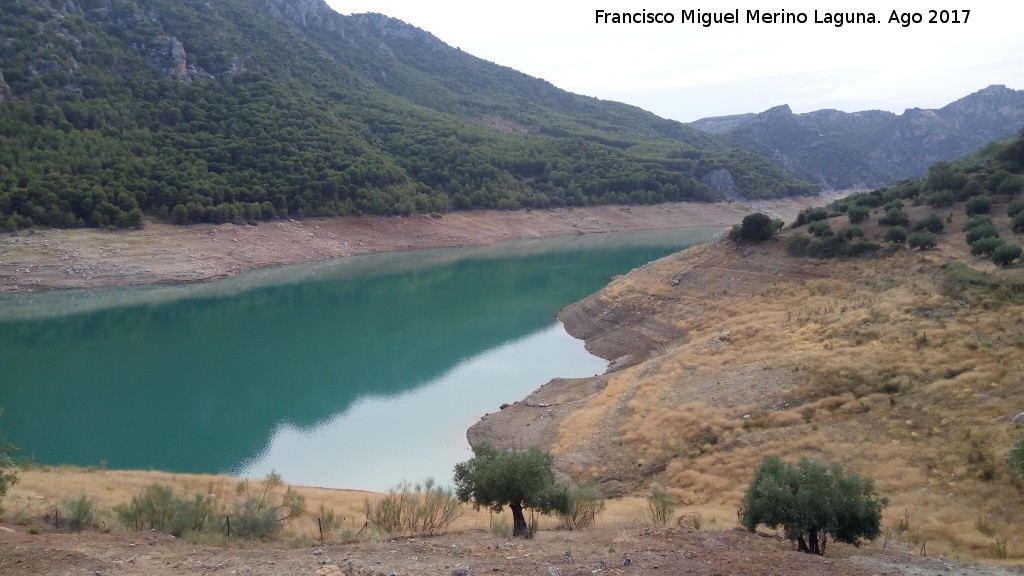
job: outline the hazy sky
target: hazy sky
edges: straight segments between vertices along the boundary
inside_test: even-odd
[[[542,78],[570,92],[634,104],[668,118],[689,122],[702,117],[760,111],[785,103],[798,113],[830,107],[846,111],[880,109],[900,112],[909,107],[936,108],[994,83],[1024,90],[1024,2],[977,1],[968,3],[906,1],[883,3],[846,0],[829,3],[803,1],[774,4],[743,2],[708,2],[703,5],[680,2],[596,2],[527,0],[476,4],[414,0],[326,0],[340,13],[380,12],[428,31],[447,43],[481,58]],[[672,24],[595,24],[597,9],[609,12],[669,12],[675,17]],[[748,24],[746,10],[775,10],[807,14],[806,24]],[[704,25],[680,22],[684,9],[718,13],[738,10],[740,23]],[[815,22],[815,5],[819,20],[837,12],[873,12],[880,23],[835,25]],[[970,10],[965,23],[929,24],[930,10],[957,9],[960,21],[965,7]],[[894,8],[899,13],[920,13],[923,22],[906,27],[888,21]]]

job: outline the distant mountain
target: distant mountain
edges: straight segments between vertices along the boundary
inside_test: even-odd
[[[792,177],[761,156],[729,144],[726,139],[627,105],[571,94],[544,81],[467,54],[420,29],[379,14],[339,15],[320,0],[19,0],[0,7],[0,230],[33,225],[122,227],[140,225],[146,215],[178,222],[254,221],[289,216],[372,213],[399,214],[481,208],[512,208],[713,199],[719,193],[761,198],[813,193],[816,187]]]
[[[850,113],[830,109],[795,115],[786,104],[761,113],[703,119],[692,123],[693,127],[726,135],[732,144],[766,156],[793,175],[828,188],[840,189],[869,188],[890,184],[899,180],[923,175],[934,162],[953,159],[971,152],[991,141],[1011,137],[1024,125],[1024,92],[995,84],[936,110],[912,108],[899,115],[878,110]]]

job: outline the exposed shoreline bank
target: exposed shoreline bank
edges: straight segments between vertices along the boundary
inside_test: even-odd
[[[404,217],[367,216],[290,220],[262,223],[257,226],[227,224],[180,226],[149,222],[144,229],[112,232],[93,229],[36,229],[0,235],[0,293],[38,292],[51,290],[203,282],[270,267],[336,259],[355,255],[437,248],[491,245],[510,240],[608,232],[733,225],[753,209],[786,218],[805,206],[823,202],[820,196],[741,205],[734,203],[675,203],[644,206],[605,206],[540,210],[454,212],[437,219],[423,214]]]

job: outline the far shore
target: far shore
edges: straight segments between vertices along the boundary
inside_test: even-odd
[[[744,215],[756,210],[788,220],[804,207],[825,203],[824,197],[810,197],[750,203],[674,203],[638,206],[607,206],[508,211],[489,210],[448,213],[439,218],[423,214],[389,217],[375,216],[320,218],[263,222],[258,225],[210,224],[179,226],[149,221],[143,229],[112,232],[94,229],[60,229],[38,228],[0,235],[0,293],[34,292],[65,289],[204,282],[267,267],[328,260],[356,255],[433,248],[491,245],[510,240],[620,231],[722,226],[738,224]]]

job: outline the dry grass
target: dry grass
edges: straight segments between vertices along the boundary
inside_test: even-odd
[[[807,456],[844,464],[849,470],[874,478],[879,491],[891,499],[884,526],[891,531],[906,508],[912,517],[912,529],[895,539],[928,541],[930,551],[946,550],[965,557],[990,558],[994,541],[1005,537],[1009,558],[1024,558],[1024,534],[1012,528],[1024,522],[1024,499],[1002,462],[1014,436],[1006,421],[1024,407],[1024,308],[996,290],[952,286],[943,262],[962,261],[996,277],[1020,282],[1022,268],[1000,269],[969,255],[966,244],[953,238],[929,253],[903,251],[888,258],[823,261],[788,257],[780,241],[738,250],[726,241],[708,244],[617,279],[601,296],[607,306],[627,305],[686,334],[659,355],[614,375],[606,389],[563,423],[555,450],[566,462],[588,462],[573,472],[598,478],[620,476],[641,465],[645,471],[636,484],[652,481],[669,486],[683,503],[736,508],[754,465],[767,453],[791,459]],[[615,430],[601,441],[597,434],[609,425]],[[976,527],[978,517],[987,517],[983,532]]]

